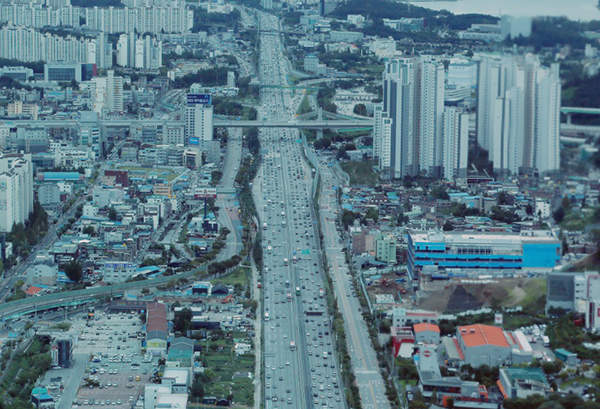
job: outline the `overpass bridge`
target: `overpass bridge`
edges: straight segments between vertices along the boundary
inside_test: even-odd
[[[319,129],[347,129],[373,127],[373,119],[322,120],[301,120],[279,121],[255,120],[243,120],[213,119],[213,127],[220,127],[244,128],[253,127],[278,128]],[[107,128],[125,128],[133,125],[176,126],[184,125],[182,121],[168,120],[146,120],[132,119],[120,120],[99,120],[98,124]],[[75,119],[66,119],[64,120],[8,120],[0,123],[1,124],[20,126],[61,127],[74,127],[81,122]]]
[[[39,311],[68,306],[75,306],[94,302],[103,297],[111,297],[121,296],[128,290],[139,290],[145,288],[154,288],[158,286],[166,284],[173,279],[186,278],[192,277],[198,273],[206,272],[207,266],[202,266],[200,268],[180,273],[176,275],[112,285],[101,287],[49,294],[37,297],[27,298],[0,304],[0,316],[2,320],[11,319]]]

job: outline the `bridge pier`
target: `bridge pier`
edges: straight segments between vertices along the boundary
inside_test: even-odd
[[[323,137],[323,129],[317,129],[316,132],[316,140],[322,139]]]

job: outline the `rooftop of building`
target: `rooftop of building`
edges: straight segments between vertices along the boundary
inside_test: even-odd
[[[415,324],[413,327],[415,333],[426,331],[431,331],[435,332],[440,333],[440,329],[438,325],[434,324],[426,323],[418,323],[420,324]]]
[[[532,231],[518,233],[506,232],[442,232],[438,231],[420,232],[409,232],[412,242],[425,242],[448,243],[454,244],[473,243],[480,245],[485,244],[495,244],[499,242],[519,244],[522,243],[559,243],[559,240],[555,237],[551,231]]]
[[[511,383],[518,381],[528,381],[539,382],[543,384],[548,387],[550,386],[544,373],[540,367],[536,368],[528,367],[530,368],[520,367],[506,367],[501,369],[507,376]]]
[[[457,332],[462,339],[466,347],[475,347],[485,345],[493,345],[501,347],[510,347],[510,345],[506,338],[505,334],[502,328],[487,325],[475,324],[476,325],[464,326],[459,327]]]

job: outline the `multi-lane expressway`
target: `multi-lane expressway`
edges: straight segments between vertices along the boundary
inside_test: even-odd
[[[259,213],[263,238],[264,260],[263,285],[264,407],[268,409],[285,407],[302,408],[346,408],[345,393],[341,384],[331,326],[331,319],[328,314],[317,242],[318,237],[311,197],[312,172],[302,158],[297,130],[270,128],[261,130],[262,164],[253,186],[254,197]],[[261,82],[287,85],[288,68],[283,53],[281,37],[261,34],[259,68]],[[262,88],[260,114],[270,123],[285,123],[293,117],[290,89]],[[260,13],[260,27],[272,30],[278,29],[279,23],[275,16]]]

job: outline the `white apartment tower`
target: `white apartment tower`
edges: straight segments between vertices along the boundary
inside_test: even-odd
[[[118,65],[122,67],[127,67],[129,63],[129,58],[128,54],[129,50],[128,34],[121,34],[118,41],[116,45],[117,51],[117,58],[116,60]]]
[[[387,113],[391,122],[391,130],[389,154],[390,158],[389,169],[389,177],[396,179],[402,178],[407,175],[415,176],[418,172],[418,119],[415,111],[418,111],[418,79],[417,75],[419,62],[418,58],[401,58],[386,63],[383,75],[383,111]]]
[[[398,179],[408,175],[413,176],[421,174],[431,177],[440,177],[442,173],[443,159],[443,126],[445,79],[444,67],[441,61],[428,57],[411,57],[395,59],[387,63],[383,75],[383,112],[387,114],[386,123],[391,129],[390,144],[390,177]],[[383,152],[384,146],[380,144],[380,151]],[[381,122],[385,116],[381,114]]]
[[[483,57],[479,64],[479,80],[477,126],[477,138],[481,147],[487,150],[495,172],[514,174],[535,170],[544,173],[558,170],[560,166],[558,146],[559,141],[560,89],[560,81],[558,77],[558,67],[542,67],[537,57],[532,55],[527,56]]]
[[[30,154],[22,155],[0,155],[0,232],[10,232],[14,223],[21,223],[25,221],[33,210],[33,168]]]
[[[444,106],[445,76],[444,67],[441,61],[433,60],[422,60],[420,66],[420,90],[419,113],[419,166],[420,172],[432,177],[440,177],[441,175],[443,141],[442,140]]]
[[[443,124],[442,177],[448,180],[453,180],[457,178],[463,178],[467,177],[468,158],[469,118],[467,113],[463,113],[458,107],[445,107],[443,115]]]
[[[114,70],[108,70],[107,75],[107,106],[109,112],[116,112],[124,110],[123,99],[123,78],[114,76]]]

